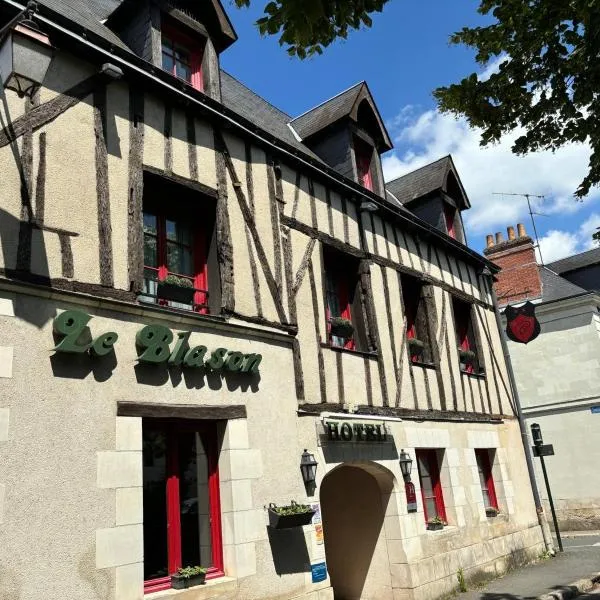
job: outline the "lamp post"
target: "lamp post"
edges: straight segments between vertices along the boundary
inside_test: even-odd
[[[32,18],[37,8],[35,2],[30,2],[25,10],[5,26],[0,32],[0,79],[4,87],[17,92],[20,97],[31,96],[43,82],[51,62],[54,50],[50,42],[48,35],[41,31]]]
[[[313,454],[309,453],[306,448],[301,457],[300,468],[305,486],[308,487],[314,486],[316,479],[316,472],[318,464]]]
[[[402,449],[401,451],[399,460],[401,472],[405,480],[409,480],[412,468],[413,461],[409,454]]]

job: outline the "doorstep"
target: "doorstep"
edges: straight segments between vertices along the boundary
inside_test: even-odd
[[[208,600],[236,590],[237,588],[237,579],[230,577],[221,577],[209,580],[203,585],[197,586],[184,590],[178,590],[172,589],[143,595],[145,600]]]

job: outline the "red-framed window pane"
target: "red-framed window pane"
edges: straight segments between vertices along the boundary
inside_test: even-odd
[[[207,579],[224,575],[223,567],[218,465],[218,449],[216,427],[214,423],[183,422],[165,419],[143,419],[144,573],[144,589],[146,593],[170,588],[170,576],[180,567],[201,565],[207,569]]]
[[[175,26],[169,23],[164,23],[162,26],[161,36],[162,54],[162,65],[164,70],[188,82],[195,88],[201,91],[203,90],[202,58],[204,44],[176,28]]]
[[[493,479],[491,453],[489,449],[476,449],[475,452],[481,487],[484,500],[484,504],[486,508],[493,508],[498,509],[498,504],[494,481]]]
[[[453,310],[456,334],[459,350],[470,351],[476,355],[471,363],[460,364],[463,372],[471,374],[479,371],[479,364],[478,351],[472,318],[472,307],[469,303],[453,298]]]
[[[444,203],[444,213],[447,232],[450,237],[456,239],[455,221],[456,213],[456,208],[447,203]]]
[[[417,339],[425,344],[421,353],[411,352],[411,361],[416,363],[430,362],[429,341],[429,337],[427,329],[427,316],[425,304],[422,297],[422,283],[418,279],[404,275],[401,278],[402,295],[404,306],[406,321],[406,335],[408,340]]]
[[[447,520],[440,478],[440,473],[437,454],[437,451],[433,449],[420,449],[416,451],[417,462],[425,519],[426,521],[438,517],[445,521]]]
[[[205,315],[208,311],[207,233],[201,225],[192,225],[189,218],[169,216],[145,209],[143,215],[144,249],[144,267],[147,292],[154,295],[156,283],[165,280],[170,274],[189,279],[195,291],[193,296],[192,309]],[[158,303],[179,308],[189,308],[187,305],[160,299]]]
[[[356,349],[356,332],[349,340],[331,334],[331,319],[338,317],[346,319],[356,325],[353,321],[351,302],[351,295],[356,285],[357,273],[353,262],[345,259],[340,253],[324,249],[326,314],[328,343],[334,346],[353,350]]]
[[[372,146],[355,136],[354,146],[358,178],[360,184],[367,189],[373,191],[373,179],[371,170],[373,154],[374,150]]]

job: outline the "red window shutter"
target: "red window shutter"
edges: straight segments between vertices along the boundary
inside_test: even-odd
[[[498,503],[490,458],[490,451],[486,449],[478,449],[475,451],[480,466],[483,472],[486,483],[486,486],[489,499],[490,507],[498,509]]]
[[[471,309],[469,305],[459,301],[455,301],[454,306],[454,310],[457,340],[460,348],[465,351],[472,350],[471,343],[469,337],[469,333],[471,314]],[[469,373],[474,373],[474,366],[470,364],[465,367],[464,372]]]
[[[373,152],[374,151],[372,147],[358,138],[355,138],[354,146],[359,183],[368,190],[373,191],[373,181],[371,171],[371,167]]]
[[[428,449],[423,450],[417,450],[417,464],[421,460],[426,464],[431,482],[436,511],[438,516],[445,521],[447,520],[440,478],[440,473],[438,463],[436,450]],[[433,515],[429,515],[427,509],[426,495],[422,480],[422,475],[419,466],[419,475],[421,483],[421,494],[424,511],[425,520],[428,521]]]
[[[337,287],[339,303],[341,311],[341,317],[352,322],[352,318],[351,313],[349,300],[348,277],[346,273],[343,273],[341,277],[337,280],[338,288]],[[354,336],[345,343],[344,348],[354,350],[355,346]]]
[[[179,456],[177,443],[173,433],[169,432],[167,439],[167,477],[166,490],[167,524],[168,567],[169,575],[175,573],[182,566],[181,561],[181,539],[180,504]]]
[[[444,210],[446,226],[448,234],[451,238],[456,238],[455,231],[455,219],[456,209],[448,204],[444,204]]]

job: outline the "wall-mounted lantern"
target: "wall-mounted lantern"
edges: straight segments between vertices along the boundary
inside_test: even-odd
[[[412,466],[413,461],[409,454],[402,449],[401,451],[399,460],[401,472],[404,478],[405,479],[409,479],[411,474]]]
[[[313,454],[311,454],[305,449],[302,455],[301,460],[300,467],[304,483],[307,486],[314,484],[316,479],[316,472],[318,464]]]
[[[542,446],[543,444],[543,439],[541,429],[539,425],[540,424],[534,423],[531,426],[531,431],[533,442],[535,446]]]
[[[47,34],[41,31],[38,26],[31,18],[35,10],[35,3],[30,3],[23,15],[22,20],[14,19],[0,34],[0,78],[4,87],[17,92],[20,97],[31,96],[43,82],[51,62],[54,51]]]

